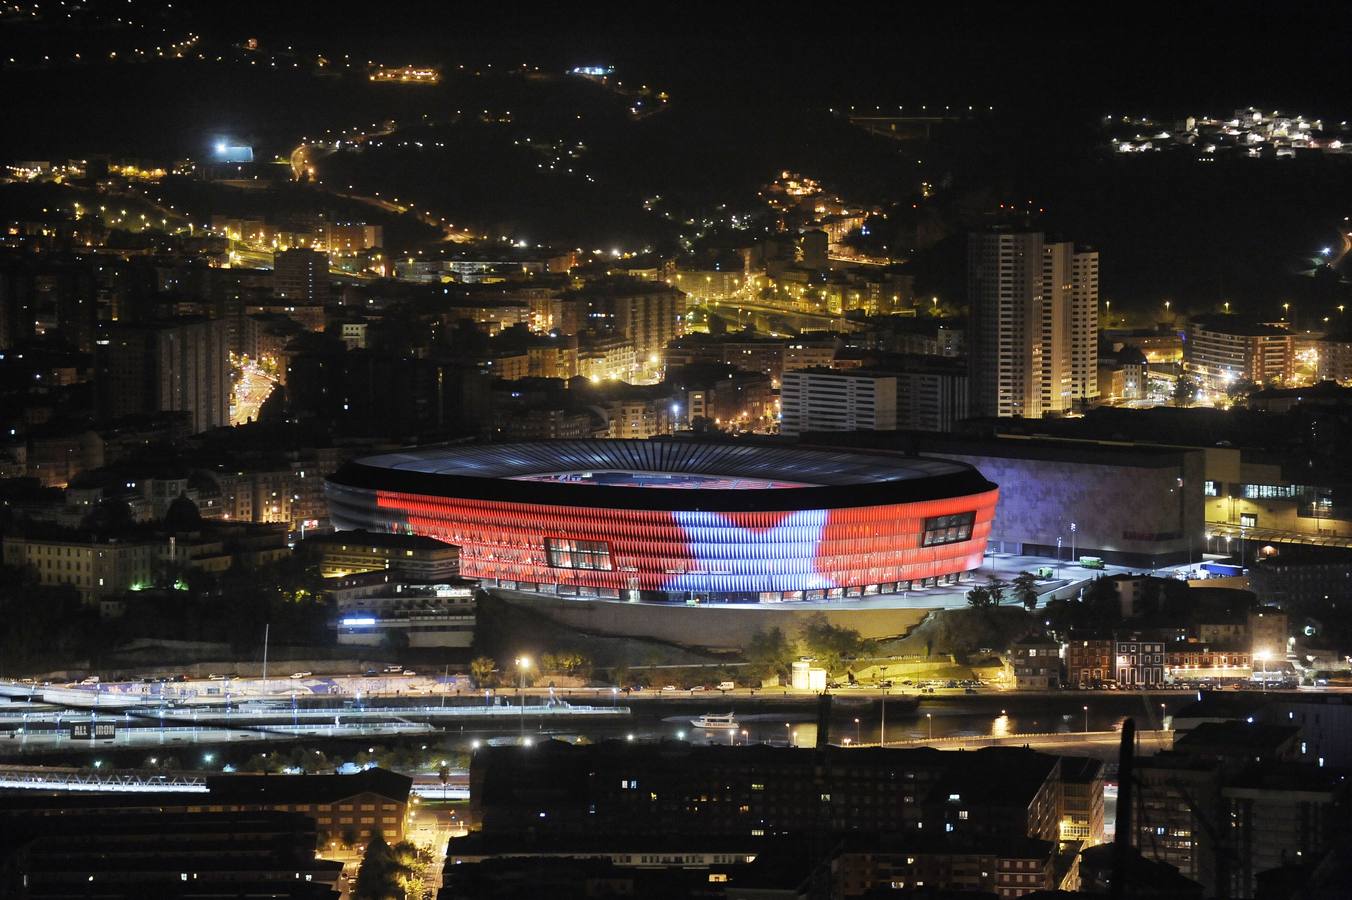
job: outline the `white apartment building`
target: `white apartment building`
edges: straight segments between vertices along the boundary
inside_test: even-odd
[[[968,248],[968,298],[972,315],[967,337],[973,415],[1040,417],[1047,413],[1066,411],[1097,396],[1098,254],[1094,251],[1077,251],[1071,242],[1046,242],[1043,233],[994,230],[971,235]]]

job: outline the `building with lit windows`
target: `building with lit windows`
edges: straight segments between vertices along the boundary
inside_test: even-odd
[[[973,414],[996,417],[1020,416],[1034,418],[1070,410],[1097,397],[1098,301],[1098,252],[1076,248],[1071,242],[1048,242],[1042,233],[995,229],[971,235],[968,244],[968,301],[972,310],[967,336]]]
[[[330,300],[329,263],[328,254],[307,248],[293,248],[274,254],[273,288],[275,297],[300,305],[322,306]]]
[[[1183,350],[1184,371],[1197,379],[1202,390],[1221,391],[1238,382],[1250,382],[1257,385],[1286,382],[1292,375],[1294,360],[1293,336],[1286,329],[1251,321],[1235,315],[1197,317],[1190,322]]]
[[[460,546],[460,574],[492,587],[566,597],[695,602],[702,600],[766,602],[860,598],[956,581],[980,566],[999,491],[971,465],[936,459],[726,443],[597,440],[426,448],[366,458],[345,465],[326,483],[331,517],[337,528],[422,535]]]
[[[354,531],[338,531],[333,533],[311,535],[304,540],[304,548],[317,554],[321,575],[326,578],[340,577],[363,572],[392,571],[409,578],[428,580],[453,578],[459,574],[459,551],[457,547],[429,537],[401,533]]]

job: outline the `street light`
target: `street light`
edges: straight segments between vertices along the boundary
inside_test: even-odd
[[[1072,562],[1076,560],[1076,537],[1077,525],[1074,521],[1070,523],[1070,528],[1072,543],[1072,547],[1071,560]]]
[[[1259,660],[1262,665],[1262,690],[1266,692],[1267,681],[1266,676],[1266,663],[1271,656],[1270,652],[1266,650],[1260,650],[1255,653],[1254,657]]]
[[[791,727],[790,723],[785,722],[786,734],[786,746],[792,746],[792,740]]]
[[[860,740],[860,719],[855,716],[854,721],[856,728],[855,742],[858,743]]]
[[[1089,729],[1088,716],[1088,706],[1084,705],[1082,708],[1084,713],[1084,732],[1088,733]]]
[[[515,662],[518,669],[519,683],[519,692],[521,696],[520,713],[520,733],[524,736],[524,713],[525,709],[524,676],[525,672],[531,665],[531,661],[530,657],[524,655],[516,658]]]
[[[928,738],[931,742],[933,738],[932,725],[932,714],[927,712],[926,716],[928,728]]]

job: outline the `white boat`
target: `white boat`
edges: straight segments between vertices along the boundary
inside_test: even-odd
[[[736,730],[739,726],[732,712],[724,715],[714,714],[706,714],[691,720],[691,724],[697,728],[707,730]]]

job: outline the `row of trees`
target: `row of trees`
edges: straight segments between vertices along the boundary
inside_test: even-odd
[[[993,575],[989,577],[986,585],[975,586],[968,591],[966,597],[970,607],[980,610],[993,609],[1002,605],[1007,599],[1022,604],[1028,612],[1032,612],[1036,606],[1038,594],[1036,585],[1037,579],[1032,573],[1022,572],[1011,581],[1007,582]]]
[[[563,650],[556,653],[543,653],[525,675],[528,685],[536,676],[578,676],[591,670],[592,661],[582,653],[571,650]],[[470,677],[477,687],[510,686],[516,683],[518,673],[514,665],[500,667],[494,658],[487,656],[477,656],[470,663]]]

